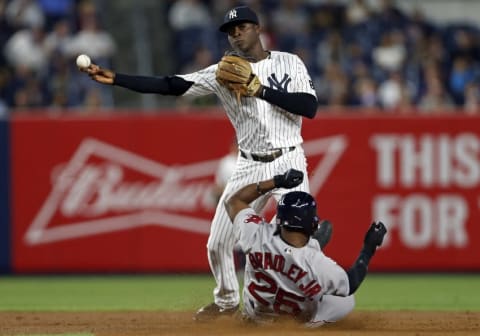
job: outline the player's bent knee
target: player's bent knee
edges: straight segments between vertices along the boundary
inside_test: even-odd
[[[309,323],[311,324],[310,328],[320,326],[322,322],[327,323],[335,322],[340,320],[347,316],[355,307],[355,300],[353,295],[347,297],[343,297],[331,295],[325,295],[319,303],[315,314],[312,319]]]
[[[356,303],[354,296],[355,295],[351,295],[347,297],[346,298],[346,308],[347,314],[351,312],[354,308]]]
[[[342,300],[337,301],[336,306],[337,304],[337,313],[334,319],[335,320],[339,320],[345,317],[352,312],[355,306],[355,299],[353,295],[351,295],[347,297],[342,297]]]
[[[207,244],[207,249],[209,254],[226,254],[233,253],[233,249],[231,246],[227,248],[227,246],[224,241],[216,240],[209,240]]]

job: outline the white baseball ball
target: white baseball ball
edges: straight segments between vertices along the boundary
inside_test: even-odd
[[[81,68],[87,68],[91,63],[90,57],[84,54],[80,55],[76,58],[76,65]]]

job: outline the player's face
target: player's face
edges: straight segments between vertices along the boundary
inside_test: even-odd
[[[228,38],[229,42],[233,49],[237,49],[243,52],[247,52],[253,48],[259,41],[259,36],[260,30],[258,25],[251,23],[246,22],[236,25],[232,26],[227,30]]]

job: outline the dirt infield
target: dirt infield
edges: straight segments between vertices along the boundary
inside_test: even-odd
[[[395,312],[355,311],[342,321],[311,330],[301,328],[290,321],[272,326],[255,327],[246,325],[239,320],[223,318],[212,323],[204,324],[192,321],[192,312],[61,312],[57,313],[49,312],[0,312],[0,335],[21,335],[75,333],[89,333],[99,336],[135,336],[172,335],[247,335],[251,336],[260,335],[311,335],[320,333],[324,335],[473,335],[480,335],[480,312],[417,312],[401,311]]]

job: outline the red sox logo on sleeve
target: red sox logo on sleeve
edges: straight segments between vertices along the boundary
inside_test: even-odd
[[[253,223],[257,224],[257,225],[262,223],[263,222],[263,218],[257,215],[251,214],[253,215],[249,215],[246,219],[245,217],[244,223]]]
[[[86,138],[81,143],[69,161],[52,168],[52,188],[29,225],[24,235],[24,240],[27,245],[37,245],[133,229],[146,226],[156,226],[169,227],[190,232],[205,234],[209,233],[212,212],[215,206],[207,201],[213,187],[213,179],[219,160],[195,162],[181,166],[168,166],[141,156],[137,154],[93,138]],[[306,141],[303,146],[307,155],[311,157],[320,156],[319,162],[311,166],[310,189],[314,195],[319,191],[341,157],[347,146],[347,140],[343,134]],[[249,220],[257,224],[263,220],[260,216],[252,216]]]

